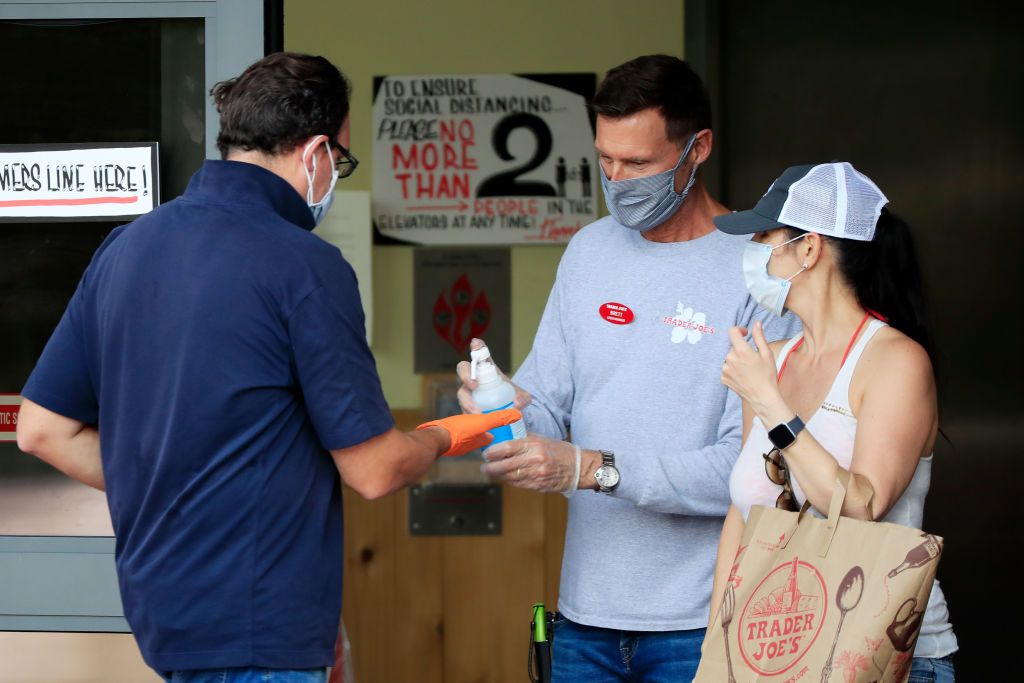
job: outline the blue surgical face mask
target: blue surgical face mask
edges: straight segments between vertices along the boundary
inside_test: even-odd
[[[318,201],[314,201],[313,197],[314,189],[314,181],[317,169],[317,157],[314,151],[312,158],[312,172],[304,166],[308,183],[307,195],[306,200],[313,214],[315,224],[319,225],[331,207],[334,198],[333,191],[339,176],[338,170],[334,167],[331,183],[325,195]],[[329,143],[326,139],[322,142],[327,148],[328,159],[333,159]],[[317,144],[315,140],[303,150],[303,160],[310,148]]]
[[[785,311],[785,302],[790,290],[792,280],[807,269],[807,263],[795,274],[785,279],[769,275],[767,270],[768,264],[774,250],[805,236],[800,235],[777,246],[761,243],[751,240],[746,243],[743,255],[743,274],[748,291],[755,301],[778,316],[782,316]]]
[[[675,192],[675,177],[678,170],[683,164],[696,140],[696,133],[691,138],[676,164],[672,169],[650,176],[610,181],[602,167],[600,175],[607,208],[615,220],[626,227],[642,232],[652,229],[669,219],[682,205],[694,183],[697,170],[696,163],[685,186],[680,192]]]

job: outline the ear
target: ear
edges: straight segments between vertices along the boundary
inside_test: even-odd
[[[691,156],[695,164],[702,164],[707,160],[711,153],[713,146],[713,132],[709,129],[705,129],[698,132],[691,152]]]
[[[806,264],[806,269],[812,268],[821,257],[825,245],[825,241],[820,234],[810,232],[805,235],[803,239],[795,243],[797,247],[797,256],[801,264]]]
[[[299,163],[308,171],[312,174],[313,168],[313,158],[319,148],[327,138],[325,135],[319,134],[311,136],[304,141],[297,145],[293,153],[297,155]]]

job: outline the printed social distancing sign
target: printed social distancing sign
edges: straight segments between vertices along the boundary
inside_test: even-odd
[[[158,143],[85,143],[64,145],[0,145],[0,222],[132,219],[150,211],[159,204],[158,161]]]

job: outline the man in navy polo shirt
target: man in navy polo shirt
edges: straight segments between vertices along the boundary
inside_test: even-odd
[[[488,440],[483,431],[518,418],[511,410],[469,426],[445,420],[409,434],[395,430],[366,339],[355,274],[336,249],[310,232],[329,207],[335,180],[351,173],[357,162],[349,152],[349,82],[322,57],[281,53],[268,56],[212,90],[222,120],[218,143],[224,160],[206,162],[183,195],[111,234],[96,253],[24,389],[17,443],[77,480],[106,491],[117,540],[116,559],[125,614],[147,663],[170,680],[196,681],[322,681],[333,658],[342,588],[342,509],[339,477],[367,499],[382,496],[418,479],[439,454],[463,453]]]

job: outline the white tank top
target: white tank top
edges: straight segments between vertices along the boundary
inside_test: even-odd
[[[849,395],[850,382],[859,359],[870,340],[886,323],[872,318],[864,333],[850,351],[822,404],[805,423],[807,431],[833,456],[841,467],[849,470],[853,455],[857,422],[850,406]],[[748,435],[730,477],[730,493],[733,504],[746,520],[753,505],[774,506],[783,486],[772,483],[766,476],[763,455],[772,448],[764,423],[755,415]],[[915,657],[944,657],[958,650],[958,645],[950,623],[946,601],[937,580],[933,587],[915,650]],[[924,501],[929,489],[933,456],[920,459],[914,475],[907,489],[882,520],[888,522],[920,529],[923,522]],[[802,339],[801,334],[788,342],[777,356],[777,370],[781,370],[788,356]],[[802,505],[806,498],[797,478],[793,477],[791,484],[798,505]],[[825,516],[812,506],[810,512],[820,517]]]

